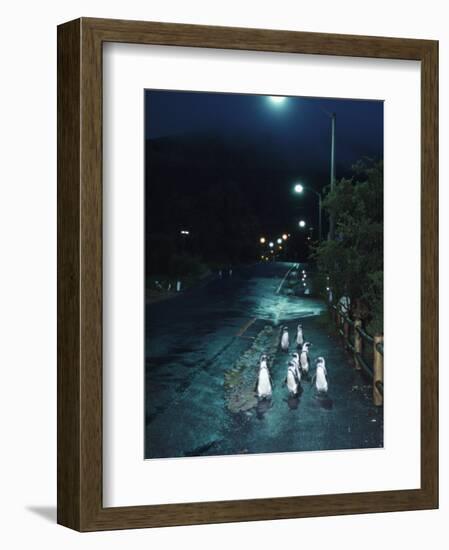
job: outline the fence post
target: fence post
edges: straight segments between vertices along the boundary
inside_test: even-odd
[[[361,319],[356,319],[354,323],[354,344],[355,362],[355,366],[356,370],[361,370],[361,367],[358,360],[357,359],[357,354],[362,354],[362,350],[363,342],[362,337],[359,332],[358,329],[362,327],[362,323]]]
[[[373,373],[373,401],[375,406],[381,406],[383,403],[383,395],[379,391],[376,385],[377,382],[381,382],[383,385],[383,357],[377,348],[377,344],[383,344],[383,336],[377,335],[374,338],[374,350]]]

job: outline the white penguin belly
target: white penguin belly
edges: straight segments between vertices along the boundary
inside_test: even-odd
[[[281,348],[284,350],[288,350],[289,344],[289,338],[288,333],[284,333],[282,336],[281,341]]]
[[[308,372],[309,368],[307,353],[306,352],[302,352],[300,356],[300,360],[301,368],[304,372]]]
[[[297,392],[298,386],[297,382],[293,373],[290,369],[287,374],[287,387],[290,392],[295,393]]]
[[[293,360],[294,368],[294,374],[295,374],[298,381],[302,380],[301,379],[301,370],[299,367],[299,361]]]
[[[301,345],[302,346],[304,342],[303,338],[303,334],[302,331],[298,331],[297,336],[297,345]]]
[[[272,390],[268,372],[267,369],[262,369],[259,375],[258,385],[257,389],[259,397],[268,397],[272,395]]]
[[[316,387],[318,391],[320,391],[327,392],[328,388],[328,383],[325,375],[322,369],[320,367],[318,370],[317,368],[316,379]]]

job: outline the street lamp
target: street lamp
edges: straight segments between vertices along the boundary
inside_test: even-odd
[[[288,239],[288,235],[284,233],[282,236],[283,241],[284,240],[287,240]]]
[[[298,225],[299,225],[300,228],[304,228],[306,226],[306,222],[304,220],[300,220]]]
[[[270,248],[273,248],[274,247],[274,243],[272,242],[270,242],[269,245]]]
[[[265,237],[261,237],[260,239],[260,243],[263,244],[265,244],[266,240]]]
[[[318,198],[318,214],[319,218],[318,222],[319,228],[319,241],[321,241],[322,237],[322,197],[320,193],[313,189],[309,187],[306,187],[301,184],[295,184],[294,189],[296,193],[300,194],[306,189],[314,193]]]
[[[335,150],[336,137],[335,139],[336,117],[336,113],[330,113],[326,110],[318,106],[318,109],[324,113],[330,119],[331,125],[330,167],[330,189],[331,193],[335,189],[336,175]],[[335,220],[334,215],[332,212],[329,216],[329,229],[328,240],[334,240],[335,236]],[[281,96],[268,96],[268,99],[273,103],[279,105],[288,98]],[[300,184],[295,185],[295,192],[301,193],[304,187]],[[322,237],[321,230],[321,221],[320,224],[319,230],[320,236],[320,242]],[[320,221],[321,219],[321,203],[320,205]],[[321,202],[321,195],[320,200]]]
[[[286,97],[282,96],[269,96],[269,100],[273,103],[275,104],[279,104],[283,103],[286,99]]]
[[[278,238],[277,240],[277,244],[280,244],[278,245],[282,244],[282,238]]]

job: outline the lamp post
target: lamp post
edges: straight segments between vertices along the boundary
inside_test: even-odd
[[[331,193],[334,189],[335,185],[335,134],[336,118],[336,114],[332,112],[331,119],[331,156],[330,179],[330,185]],[[334,215],[332,212],[329,219],[329,240],[333,240],[335,235],[335,222]],[[321,225],[320,228],[321,231]]]
[[[336,140],[335,136],[336,120],[336,113],[331,113],[318,105],[318,109],[322,111],[325,115],[329,117],[331,122],[331,140],[330,163],[330,188],[331,192],[334,191],[336,178],[335,157],[335,144]],[[333,240],[335,236],[335,219],[333,214],[331,213],[329,217],[329,230],[328,239]],[[288,98],[283,96],[268,96],[269,101],[279,106]],[[319,228],[319,236],[320,242],[322,237],[321,218],[321,195],[313,190],[319,196],[319,215],[320,219]],[[298,187],[302,187],[299,183]]]
[[[309,187],[306,187],[299,183],[294,186],[294,191],[299,194],[300,194],[306,189],[314,193],[318,198],[318,227],[319,239],[321,242],[322,236],[322,198],[320,193],[313,189]]]

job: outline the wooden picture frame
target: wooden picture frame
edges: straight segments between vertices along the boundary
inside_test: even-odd
[[[58,26],[58,515],[58,523],[80,531],[151,527],[379,512],[438,508],[438,262],[437,258],[438,236],[438,42],[425,40],[356,36],[114,20],[82,18]],[[421,61],[421,212],[422,220],[421,321],[422,325],[421,396],[421,489],[229,501],[104,508],[102,501],[102,46],[104,42],[117,42],[327,55],[413,60]]]

